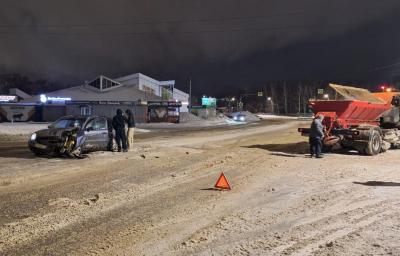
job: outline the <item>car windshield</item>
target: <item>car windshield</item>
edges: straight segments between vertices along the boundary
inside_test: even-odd
[[[55,122],[52,124],[51,125],[52,128],[66,128],[77,127],[81,128],[83,124],[84,120],[82,119],[76,119],[70,118],[68,119],[60,119]]]

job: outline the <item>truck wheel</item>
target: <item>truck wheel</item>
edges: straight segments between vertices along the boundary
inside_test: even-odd
[[[370,136],[367,147],[365,149],[365,153],[370,156],[379,154],[381,151],[381,137],[378,131],[374,130],[372,130]]]

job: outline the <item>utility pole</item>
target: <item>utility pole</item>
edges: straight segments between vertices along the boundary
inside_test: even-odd
[[[189,101],[188,103],[189,113],[191,113],[192,101],[192,81],[190,76],[189,78]]]
[[[264,112],[267,113],[268,111],[267,106],[268,108],[268,99],[266,86],[264,86],[264,94],[265,98],[264,105]]]

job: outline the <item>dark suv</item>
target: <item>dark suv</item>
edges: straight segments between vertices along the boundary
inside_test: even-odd
[[[105,150],[114,150],[115,146],[112,125],[112,120],[106,117],[100,116],[92,116],[88,117],[80,116],[64,116],[48,126],[48,129],[40,130],[32,134],[28,142],[29,148],[37,155],[47,154],[52,155],[59,155],[63,154],[74,155],[79,155],[83,152]]]

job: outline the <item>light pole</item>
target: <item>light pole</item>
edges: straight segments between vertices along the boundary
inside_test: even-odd
[[[274,113],[274,104],[272,98],[273,97],[268,97],[267,99],[271,106],[271,112]]]

